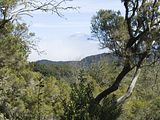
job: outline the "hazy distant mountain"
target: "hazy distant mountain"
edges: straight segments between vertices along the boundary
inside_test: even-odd
[[[99,54],[86,57],[81,60],[80,63],[82,66],[86,66],[90,65],[94,63],[96,63],[101,60],[106,61],[108,63],[112,63],[118,61],[117,57],[110,53],[101,53],[103,54]]]
[[[40,60],[36,62],[39,64],[76,64],[80,61],[58,61],[44,60]]]
[[[39,64],[64,64],[77,65],[84,66],[88,66],[101,60],[103,60],[107,62],[108,63],[110,63],[118,61],[118,58],[112,54],[110,53],[101,53],[103,54],[99,54],[86,57],[79,61],[56,61],[44,60],[40,60],[36,62]]]

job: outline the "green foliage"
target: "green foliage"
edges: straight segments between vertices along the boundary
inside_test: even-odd
[[[143,68],[141,76],[133,95],[125,104],[117,106],[115,103],[118,97],[123,94],[124,90],[130,81],[130,74],[124,79],[127,80],[122,83],[120,90],[114,94],[108,96],[99,104],[94,101],[94,97],[107,86],[110,86],[121,68],[117,66],[106,64],[102,62],[97,63],[89,67],[86,71],[81,70],[79,74],[78,79],[74,76],[72,67],[67,65],[42,65],[33,63],[33,70],[31,69],[27,59],[34,34],[29,32],[27,25],[24,23],[17,23],[13,20],[18,20],[17,16],[21,14],[27,14],[26,9],[35,7],[36,8],[40,5],[44,5],[44,4],[35,0],[31,1],[15,0],[1,0],[0,3],[0,68],[0,120],[60,120],[58,119],[67,120],[129,120],[160,120],[160,87],[159,89],[160,84],[159,63],[157,63],[152,66]],[[140,55],[139,60],[142,56],[144,51],[150,49],[149,53],[157,53],[159,45],[159,23],[157,24],[159,13],[159,2],[154,4],[152,1],[148,2],[144,1],[144,4],[136,11],[132,10],[134,2],[125,0],[124,3],[130,3],[128,7],[130,10],[128,15],[132,15],[131,12],[137,12],[136,16],[130,16],[132,21],[131,27],[129,21],[128,22],[119,14],[121,13],[109,10],[100,10],[92,19],[92,33],[99,38],[103,46],[104,47],[108,47],[115,52],[121,53],[118,55],[128,55],[130,60],[135,62],[137,60],[132,60],[135,56]],[[128,48],[127,43],[132,39],[129,38],[140,36],[145,30],[146,32],[144,35],[134,41],[133,46]],[[23,12],[12,14],[12,10],[16,9],[19,4],[25,7]],[[41,11],[51,11],[57,6],[50,6],[41,6]],[[134,30],[133,37],[128,29]],[[74,78],[72,83],[67,81]],[[37,3],[31,7],[31,3]],[[126,52],[124,48],[127,48]],[[13,19],[12,17],[17,17]]]
[[[65,64],[45,64],[31,63],[31,67],[32,66],[34,71],[37,72],[39,72],[45,76],[53,76],[57,78],[58,79],[62,78],[63,77],[67,77],[65,78],[72,76],[73,74],[72,70],[72,66]]]
[[[61,114],[62,116],[63,112],[63,108],[62,104],[61,104],[63,100],[68,101],[69,97],[70,89],[68,85],[57,80],[53,77],[49,77],[47,78],[40,78],[37,82],[37,83],[31,86],[26,89],[26,93],[24,97],[25,97],[24,99],[27,105],[27,109],[29,109],[29,113],[27,114],[31,117],[29,118],[34,120],[38,119],[42,120],[51,119],[58,119]]]
[[[99,118],[99,120],[117,120],[117,118],[122,114],[122,110],[121,107],[123,106],[119,105],[120,106],[115,105],[114,101],[115,103],[117,98],[115,95],[112,95],[107,98],[103,100],[101,107]]]
[[[64,103],[64,114],[61,119],[63,120],[67,120],[71,119],[74,120],[88,120],[90,118],[89,113],[89,107],[90,103],[93,99],[93,94],[92,92],[93,88],[92,83],[88,83],[86,76],[84,75],[84,71],[81,71],[79,75],[78,82],[77,84],[73,84],[71,88],[72,88],[70,96],[70,100],[68,104],[66,103]]]
[[[118,52],[122,52],[122,49],[124,45],[124,41],[128,39],[129,38],[126,25],[125,24],[124,19],[121,15],[119,11],[117,12],[110,10],[99,10],[97,13],[97,15],[93,16],[91,23],[92,24],[91,31],[94,37],[98,38],[99,42],[100,41],[102,48],[104,48],[106,47],[113,51]],[[116,44],[117,42],[121,42],[123,44]]]
[[[159,97],[160,91],[159,86],[160,82],[159,77],[160,79],[159,68],[159,62],[154,65],[149,67],[150,66],[143,68],[142,73],[139,79],[140,80],[137,84],[137,86],[135,89],[135,91],[128,101],[123,105],[123,111],[121,115],[118,119],[119,120],[129,120],[127,119],[134,120],[149,120],[153,119],[154,120],[158,120],[159,118],[159,112],[160,112],[158,107],[159,105]],[[142,114],[139,114],[140,113]]]
[[[125,10],[125,16],[121,16],[120,12],[116,12],[112,10],[99,10],[95,16],[94,15],[91,22],[92,26],[91,28],[93,36],[97,38],[100,42],[102,46],[102,48],[107,48],[113,52],[116,56],[122,59],[122,64],[123,68],[120,73],[119,73],[115,79],[115,80],[111,86],[107,88],[96,96],[95,101],[99,102],[106,97],[116,91],[120,88],[120,84],[124,81],[124,78],[134,69],[138,70],[135,73],[138,71],[147,64],[150,65],[155,62],[159,60],[160,43],[159,36],[159,29],[160,31],[159,24],[160,26],[159,18],[160,14],[159,7],[159,1],[155,0],[151,1],[131,0],[122,0]],[[140,74],[135,74],[135,77],[132,79],[131,84],[128,85],[128,89],[126,93],[122,98],[124,98],[123,103],[131,94],[135,85],[134,83],[139,75]]]
[[[115,80],[115,76],[118,74],[119,68],[118,66],[115,66],[115,64],[110,64],[110,65],[103,60],[102,60],[97,63],[91,65],[87,70],[88,74],[99,84],[101,88],[111,85],[111,83]]]
[[[118,12],[111,10],[99,10],[96,15],[92,17],[91,23],[92,27],[91,28],[93,36],[97,38],[100,42],[102,46],[102,48],[108,48],[119,56],[123,57],[125,61],[126,58],[127,59],[132,63],[137,64],[143,52],[147,52],[147,56],[145,57],[151,56],[157,58],[159,54],[159,42],[159,30],[159,18],[160,14],[159,9],[159,1],[147,1],[123,0],[125,11],[125,16],[122,16],[118,10]],[[133,60],[135,58],[139,58],[136,60]]]
[[[86,72],[82,70],[79,74],[78,82],[77,84],[73,84],[71,88],[72,88],[72,90],[70,96],[70,100],[68,103],[64,102],[64,115],[60,118],[63,120],[71,120],[69,119],[76,120],[116,120],[117,118],[121,113],[121,107],[119,106],[115,106],[115,104],[113,104],[115,101],[115,96],[110,97],[105,99],[102,103],[101,105],[94,102],[94,89],[98,86],[94,86],[92,79],[91,81],[90,81],[86,74]]]

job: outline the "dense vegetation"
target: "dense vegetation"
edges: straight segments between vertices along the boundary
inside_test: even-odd
[[[100,60],[102,61],[98,61],[87,68],[85,70],[79,69],[78,75],[70,76],[70,80],[74,78],[74,83],[68,82],[66,78],[67,83],[70,87],[69,88],[69,101],[63,101],[62,104],[64,112],[62,116],[59,117],[62,119],[74,119],[79,120],[83,119],[88,120],[92,119],[95,120],[116,120],[114,119],[123,120],[129,120],[127,119],[140,120],[142,119],[147,120],[157,120],[160,118],[159,114],[160,112],[159,105],[159,96],[160,92],[159,87],[160,84],[159,79],[160,75],[159,74],[159,62],[152,66],[143,68],[141,75],[132,96],[124,103],[115,107],[113,103],[117,101],[115,100],[122,95],[126,90],[131,78],[133,73],[131,73],[125,78],[126,82],[123,82],[119,90],[103,100],[100,105],[94,104],[94,99],[96,95],[100,92],[107,86],[109,87],[113,82],[116,76],[121,68],[121,66],[117,66],[113,64],[107,64],[106,61]],[[35,65],[37,67],[41,68],[41,65]],[[63,76],[60,81],[64,80]],[[56,71],[51,71],[56,73]],[[53,67],[54,69],[54,64]]]
[[[126,10],[125,20],[118,12],[107,10],[100,10],[92,19],[92,33],[99,38],[102,45],[102,47],[109,47],[116,56],[120,58],[119,64],[115,63],[111,64],[106,62],[106,60],[100,60],[93,63],[86,67],[74,66],[68,64],[54,65],[56,64],[49,65],[33,63],[29,63],[27,60],[32,44],[32,39],[34,38],[34,34],[29,32],[27,25],[19,21],[19,17],[22,15],[26,15],[33,11],[38,10],[52,12],[59,14],[58,10],[75,9],[72,7],[61,8],[61,3],[66,2],[71,0],[65,0],[59,3],[52,1],[38,2],[35,0],[30,1],[20,0],[1,0],[0,3],[0,120],[81,120],[151,120],[160,120],[160,80],[159,45],[159,3],[157,0],[151,1],[139,0],[123,0]],[[139,76],[137,83],[134,86],[135,89],[128,92],[132,86],[130,84]],[[118,80],[118,87],[116,90],[114,85]],[[117,77],[122,75],[125,72],[121,78]]]

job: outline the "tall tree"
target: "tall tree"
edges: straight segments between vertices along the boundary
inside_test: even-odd
[[[41,79],[41,75],[32,71],[29,67],[27,60],[30,48],[30,44],[29,42],[35,34],[29,32],[28,26],[24,23],[20,22],[20,18],[24,15],[32,15],[31,13],[38,10],[46,12],[52,12],[57,14],[61,16],[60,10],[64,10],[74,8],[72,7],[67,7],[65,3],[73,0],[64,0],[60,1],[50,0],[51,1],[45,0],[0,0],[0,57],[0,115],[3,115],[3,118],[6,119],[18,120],[22,119],[26,120],[39,118],[41,110],[38,106],[38,112],[33,110],[31,105],[40,106],[39,102],[40,96],[36,99],[34,95],[36,86],[40,82],[37,80]],[[45,115],[48,117],[50,114]],[[39,92],[41,92],[38,88]]]
[[[101,44],[103,48],[109,48],[112,52],[123,60],[122,66],[123,66],[122,70],[121,71],[111,86],[96,96],[95,101],[99,103],[101,100],[119,88],[120,84],[124,78],[128,73],[134,69],[135,69],[135,72],[132,79],[127,91],[124,95],[117,100],[117,103],[120,103],[124,101],[130,96],[132,92],[139,75],[141,68],[147,65],[153,64],[153,63],[159,59],[160,45],[160,32],[159,34],[160,29],[159,24],[160,26],[160,9],[159,11],[160,4],[159,0],[122,0],[120,1],[124,4],[125,10],[125,14],[124,18],[120,13],[121,12],[117,12],[110,10],[101,10],[93,17],[91,22],[92,26],[92,32],[95,37],[97,37]]]

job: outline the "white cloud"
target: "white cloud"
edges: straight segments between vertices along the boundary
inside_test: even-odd
[[[39,47],[44,50],[45,50],[46,54],[43,54],[40,56],[34,52],[30,55],[29,60],[33,61],[35,60],[42,59],[46,59],[59,61],[68,60],[80,60],[80,59],[85,57],[89,55],[100,54],[98,53],[106,52],[106,50],[100,50],[99,47],[99,43],[96,41],[90,41],[86,39],[80,39],[79,33],[77,38],[76,36],[73,37],[69,37],[64,40],[54,40],[48,43],[49,42],[40,42]],[[82,33],[81,32],[82,38],[85,38]]]

